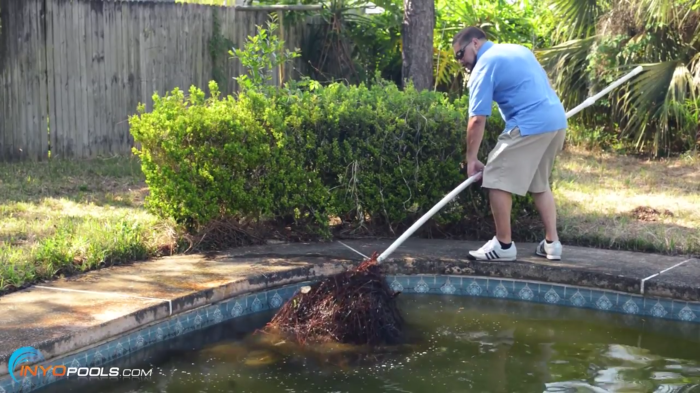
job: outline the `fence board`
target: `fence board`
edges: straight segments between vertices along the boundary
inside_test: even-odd
[[[45,48],[47,37],[47,2],[41,2],[38,13],[39,39],[36,46],[36,52],[39,59],[39,66],[37,71],[39,72],[39,78],[38,82],[39,86],[39,118],[40,122],[39,135],[39,152],[33,154],[37,160],[41,160],[48,155],[48,144],[49,140],[48,127],[48,118],[49,114],[48,101],[48,82],[46,68],[47,70],[47,52]]]
[[[10,96],[10,76],[4,72],[0,72],[0,109],[2,112],[3,116],[0,116],[0,159],[9,159],[11,148],[11,137]],[[1,55],[4,52],[0,52]]]
[[[140,10],[143,9],[136,3],[129,3],[130,13],[131,13],[132,45],[130,49],[132,66],[131,64],[133,77],[129,79],[133,80],[131,102],[129,113],[135,113],[139,104],[147,102],[143,98],[143,85],[142,62],[141,58],[142,36],[141,14]],[[134,146],[133,137],[130,135],[131,146]]]
[[[114,91],[113,98],[113,123],[114,131],[111,145],[113,154],[124,154],[125,134],[122,123],[125,111],[125,105],[123,102],[123,90],[122,83],[124,67],[122,61],[122,38],[124,33],[122,27],[121,2],[114,2],[112,6],[111,13],[113,20],[114,30],[115,34],[112,35],[112,50],[114,54],[114,75],[111,80]]]
[[[158,40],[157,36],[158,32],[157,25],[157,16],[154,4],[148,10],[147,16],[148,24],[147,26],[148,32],[145,45],[147,45],[148,73],[148,91],[147,89],[148,102],[151,103],[151,97],[158,89],[157,74],[158,60]],[[152,110],[152,105],[150,107]]]
[[[39,36],[40,32],[37,15],[41,11],[37,1],[28,1],[24,8],[22,15],[25,20],[24,28],[25,36],[21,46],[24,50],[21,56],[23,78],[25,82],[22,105],[24,110],[25,126],[29,129],[22,133],[22,153],[19,159],[25,159],[34,160],[38,158],[41,144],[39,131],[40,103],[39,80],[41,68],[37,54],[39,51],[38,47],[43,46],[43,40]]]
[[[16,15],[17,10],[12,2],[4,2],[2,6],[3,17],[2,21],[3,25],[3,53],[0,54],[3,65],[3,73],[6,79],[5,100],[6,128],[2,131],[4,142],[3,160],[12,161],[16,160],[15,143],[14,138],[16,129],[20,126],[17,122],[19,118],[17,114],[17,83],[19,79],[17,75],[18,68],[16,55],[17,51],[16,39],[10,39],[9,32],[18,28],[17,23],[18,18],[10,18],[9,15]]]
[[[209,49],[209,40],[212,36],[213,32],[213,7],[206,7],[206,10],[203,14],[203,27],[201,41],[201,50],[199,54],[203,61],[202,78],[202,86],[206,93],[209,93],[208,84],[213,78],[213,70],[214,64],[213,64]]]
[[[19,160],[25,159],[27,151],[29,150],[28,141],[33,133],[30,110],[28,106],[32,99],[29,95],[31,91],[30,70],[27,69],[28,63],[27,58],[31,52],[31,41],[27,40],[27,36],[31,34],[31,22],[27,20],[31,11],[32,2],[28,2],[22,8],[22,12],[17,14],[26,22],[20,25],[21,34],[18,48],[24,48],[27,50],[19,50],[18,56],[19,66],[20,67],[19,74],[21,82],[17,84],[18,86],[17,96],[19,105],[18,112],[21,117],[19,121],[20,127],[14,130],[15,148]]]
[[[66,20],[68,3],[54,2],[54,32],[57,44],[54,48],[53,54],[56,70],[54,71],[55,79],[56,98],[57,106],[55,111],[51,112],[51,119],[56,119],[56,128],[52,127],[50,130],[52,142],[52,156],[59,158],[64,158],[69,156],[67,151],[69,144],[68,137],[70,129],[68,78],[68,57],[67,52],[68,48],[69,32],[66,30],[70,22]]]
[[[46,79],[47,83],[45,87],[46,88],[47,106],[47,127],[50,129],[55,126],[54,121],[49,117],[49,113],[55,110],[56,102],[54,69],[55,71],[53,52],[54,54],[55,39],[53,27],[54,19],[54,9],[53,2],[47,0],[45,13],[46,27],[45,35],[46,39],[46,48],[45,52],[46,66]],[[51,139],[51,134],[48,132],[47,139],[47,153],[51,149],[53,142]]]
[[[10,156],[5,139],[9,130],[8,123],[9,118],[8,101],[8,96],[7,91],[9,83],[9,79],[6,75],[6,71],[8,60],[9,49],[7,40],[3,36],[3,30],[4,26],[0,28],[0,161]],[[7,15],[6,5],[0,0],[0,21],[4,21],[8,18]]]
[[[104,60],[103,64],[105,77],[104,82],[104,116],[103,129],[100,138],[100,150],[101,154],[108,154],[112,152],[111,139],[112,130],[114,129],[114,109],[114,94],[113,83],[115,55],[112,40],[114,34],[113,25],[112,2],[105,1],[102,15],[104,31],[102,36],[104,48]]]
[[[41,160],[43,151],[42,147],[45,143],[47,136],[45,122],[43,125],[41,120],[45,120],[45,94],[42,96],[42,88],[45,84],[45,75],[43,62],[44,50],[43,24],[42,20],[43,14],[43,2],[31,2],[27,15],[30,19],[32,24],[31,29],[31,55],[28,59],[31,67],[29,76],[31,81],[31,100],[28,104],[32,119],[31,125],[33,130],[29,135],[30,139],[27,144],[28,149],[27,154],[30,160]]]
[[[20,38],[17,42],[17,59],[19,68],[15,85],[15,97],[18,103],[16,111],[18,118],[16,123],[18,127],[13,130],[14,147],[16,160],[22,160],[27,148],[25,144],[25,137],[26,133],[31,132],[27,124],[26,109],[27,98],[24,96],[27,89],[27,81],[24,57],[27,53],[19,49],[26,46],[25,39],[27,33],[27,22],[17,27],[20,29],[21,34]],[[24,11],[30,6],[29,1],[25,6],[20,9],[17,15],[20,15],[21,20],[25,18]]]
[[[77,7],[69,7],[67,10],[67,20],[71,23],[67,37],[69,48],[66,54],[68,56],[68,71],[70,106],[69,114],[70,118],[70,128],[68,131],[68,147],[67,152],[68,156],[81,156],[82,152],[78,137],[80,132],[85,129],[82,123],[82,114],[84,110],[82,103],[82,98],[84,94],[81,88],[81,81],[85,76],[80,70],[80,66],[82,55],[80,40],[81,28],[80,19],[81,9]]]
[[[73,96],[73,91],[71,73],[74,67],[71,63],[72,56],[71,49],[71,44],[73,36],[72,27],[72,13],[69,3],[63,3],[61,7],[61,20],[59,26],[62,31],[62,49],[59,55],[62,59],[62,70],[61,68],[62,84],[61,88],[64,100],[62,113],[64,126],[63,133],[58,136],[62,141],[62,152],[57,156],[65,158],[72,156],[72,143],[71,136],[72,132],[75,128],[74,121],[74,107],[72,106]]]
[[[27,110],[28,124],[30,128],[30,132],[26,134],[25,144],[27,151],[25,155],[28,159],[35,160],[40,156],[41,144],[40,122],[41,112],[40,78],[41,72],[40,47],[43,42],[39,40],[40,31],[39,24],[40,6],[39,2],[30,2],[25,9],[25,15],[28,20],[29,40],[27,44],[27,48],[29,52],[25,62],[27,72],[26,79],[28,80],[27,101],[26,106]]]
[[[120,59],[118,37],[119,32],[117,15],[115,2],[109,2],[107,7],[108,27],[110,32],[109,37],[109,48],[107,53],[111,55],[111,59],[105,63],[109,65],[109,72],[107,79],[110,92],[108,96],[110,100],[108,105],[110,117],[108,124],[108,129],[113,131],[106,135],[108,150],[110,154],[114,154],[119,150],[117,146],[120,139],[120,132],[118,126],[119,121],[120,103],[119,98],[120,94],[119,83],[119,63]]]
[[[18,84],[22,82],[19,69],[20,67],[18,54],[19,52],[17,39],[9,40],[6,66],[6,70],[9,71],[10,82],[9,89],[9,115],[10,123],[7,132],[8,151],[7,160],[12,161],[19,160],[18,151],[19,141],[14,140],[18,131],[22,126],[21,121],[20,100],[18,94]],[[13,31],[20,28],[17,23],[18,18],[6,18],[2,20],[4,25],[3,30],[6,32]],[[8,9],[10,15],[17,15],[18,9],[11,3],[3,5],[3,9]]]
[[[66,149],[65,156],[71,157],[76,156],[80,157],[82,153],[79,145],[77,136],[80,131],[84,130],[82,122],[78,120],[83,109],[81,105],[81,98],[83,93],[80,88],[80,81],[83,75],[79,71],[80,69],[78,59],[80,57],[79,30],[79,8],[71,6],[67,4],[66,10],[67,34],[67,38],[68,48],[64,55],[67,56],[67,70],[69,106],[68,113],[69,127],[66,131]]]
[[[67,12],[67,20],[72,22],[73,26],[67,33],[66,37],[69,49],[65,52],[60,52],[60,56],[65,58],[68,65],[67,69],[69,85],[70,108],[63,114],[68,122],[69,126],[59,131],[57,137],[64,141],[65,151],[58,156],[63,158],[74,157],[89,157],[89,143],[85,143],[85,138],[90,132],[89,120],[92,116],[90,111],[91,105],[87,102],[93,100],[93,96],[89,92],[88,86],[92,83],[92,68],[88,58],[90,56],[88,48],[91,34],[90,25],[91,19],[90,10],[83,7],[68,7]]]
[[[177,60],[174,43],[175,45],[176,35],[180,33],[173,28],[173,23],[176,19],[176,7],[171,7],[166,2],[161,4],[162,15],[160,13],[159,34],[159,60],[161,58],[159,70],[159,94],[164,95],[171,90],[177,85],[174,76],[174,64]]]
[[[146,27],[148,24],[147,15],[148,17],[148,8],[144,7],[137,7],[138,19],[139,43],[139,64],[140,86],[141,95],[140,102],[144,104],[147,110],[151,110],[148,101],[148,92],[150,83],[147,64],[148,64],[147,58],[148,60],[146,45],[147,34]]]
[[[121,2],[117,4],[117,24],[119,28],[117,36],[119,40],[118,50],[119,56],[119,63],[118,67],[119,75],[119,79],[118,88],[120,92],[118,109],[117,126],[119,138],[118,149],[118,154],[128,154],[129,150],[129,145],[128,136],[129,132],[128,119],[128,114],[130,110],[128,103],[128,75],[129,69],[128,48],[129,34],[127,29],[128,13],[127,6]]]
[[[120,71],[119,67],[120,61],[120,45],[119,40],[120,28],[119,30],[120,19],[117,15],[117,2],[109,2],[108,12],[110,32],[110,49],[109,53],[113,56],[110,62],[110,74],[108,78],[111,94],[108,95],[111,99],[109,107],[110,109],[110,116],[109,129],[113,131],[107,134],[109,150],[110,154],[116,154],[120,152],[121,135],[122,133],[118,125],[121,120],[119,114],[123,106],[120,100],[121,92],[119,85],[120,83]]]
[[[245,38],[242,32],[244,28],[243,19],[246,13],[241,11],[235,10],[234,12],[233,27],[228,35],[236,48],[241,48]],[[243,69],[238,59],[231,58],[228,61],[230,65],[230,76],[229,80],[233,82],[230,91],[235,92],[240,90],[240,84],[235,78],[243,73]]]
[[[221,48],[216,64],[211,60],[210,47],[215,11],[219,20],[221,33],[233,46],[241,49],[248,37],[255,34],[256,25],[264,25],[271,11],[265,11],[169,2],[107,0],[0,0],[4,31],[0,36],[0,161],[37,160],[51,158],[84,158],[110,154],[129,154],[133,145],[128,120],[142,102],[151,111],[153,93],[163,95],[177,87],[187,92],[193,84],[208,93],[208,82],[214,78],[214,66],[226,80],[220,87],[222,94],[233,94],[241,88],[234,79],[245,71],[238,60],[229,58],[230,46]],[[287,48],[301,47],[305,34],[303,25],[285,26],[284,37]],[[284,81],[302,75],[303,64],[299,60],[285,67]],[[278,80],[276,70],[272,80]]]
[[[172,62],[175,70],[175,75],[176,85],[182,89],[186,89],[186,80],[183,65],[184,64],[182,56],[184,53],[184,39],[186,32],[182,30],[186,29],[186,21],[185,14],[182,7],[177,7],[175,20],[176,20],[175,26],[173,29],[176,36],[176,42],[175,61]]]
[[[20,71],[21,66],[18,56],[14,55],[19,52],[19,45],[17,45],[17,40],[13,40],[13,42],[10,46],[13,60],[11,64],[15,67],[10,69],[12,79],[10,82],[11,93],[10,102],[11,103],[10,114],[11,121],[9,133],[11,133],[9,159],[13,161],[19,160],[19,150],[21,143],[17,135],[24,131],[22,119],[21,104],[21,99],[19,95],[19,86],[22,81]],[[9,22],[6,31],[9,30],[10,23]]]
[[[86,157],[94,157],[93,148],[90,143],[90,135],[93,135],[96,125],[94,94],[94,86],[96,82],[95,70],[93,66],[93,60],[96,56],[93,44],[94,39],[93,28],[94,28],[92,7],[83,7],[82,17],[84,22],[82,32],[83,48],[84,48],[81,67],[85,67],[85,73],[83,77],[84,84],[83,87],[85,94],[86,102],[84,110],[86,119],[85,122],[85,128],[80,134],[79,140],[82,146],[82,154]]]
[[[153,79],[152,82],[152,89],[149,93],[151,95],[155,93],[161,94],[163,92],[162,81],[163,66],[165,61],[162,56],[163,52],[162,47],[164,44],[162,40],[163,35],[162,32],[162,27],[160,26],[159,9],[159,3],[156,3],[151,12],[153,32],[151,39],[151,52],[152,68],[151,70]]]
[[[106,13],[106,2],[98,2],[99,6],[95,15],[95,23],[98,28],[93,30],[97,33],[96,37],[98,52],[99,54],[96,68],[98,73],[96,80],[97,87],[98,107],[95,115],[98,122],[95,135],[91,139],[91,143],[94,147],[94,155],[99,156],[106,154],[106,135],[108,131],[109,114],[108,111],[109,106],[108,97],[108,59],[111,59],[108,46],[109,30]]]
[[[138,26],[134,26],[134,11],[131,3],[123,3],[124,17],[124,27],[127,35],[127,39],[124,44],[125,56],[126,56],[125,63],[126,71],[125,75],[126,79],[125,100],[125,128],[127,129],[126,138],[126,153],[129,154],[133,145],[133,139],[128,131],[129,129],[129,116],[136,112],[138,100],[140,92],[138,88],[138,67],[137,52],[133,49],[138,46]]]
[[[7,86],[6,77],[4,72],[0,72],[0,114],[2,114],[0,117],[0,157],[5,157],[7,153],[6,154],[5,137],[5,133],[7,129],[7,121],[9,117],[5,114],[9,113],[7,106],[7,93],[6,95]],[[4,52],[0,51],[0,55]]]
[[[186,12],[184,16],[185,22],[184,30],[185,34],[183,42],[184,46],[181,59],[181,65],[184,75],[183,85],[181,87],[186,93],[194,82],[192,78],[194,66],[193,67],[192,47],[195,22],[194,13],[192,12]]]
[[[222,55],[225,59],[222,65],[222,73],[226,79],[226,93],[230,94],[236,91],[236,81],[232,78],[238,75],[233,73],[235,65],[232,64],[228,51],[232,49],[230,45],[225,48],[225,49]],[[226,17],[221,29],[222,35],[230,40],[235,45],[233,40],[235,32],[236,20],[236,16],[237,12],[235,8],[234,9],[228,8],[223,13]]]
[[[201,54],[202,50],[202,39],[204,28],[204,24],[206,23],[207,19],[204,12],[204,7],[200,5],[197,5],[196,16],[196,21],[197,25],[194,46],[193,44],[194,51],[193,55],[196,60],[196,76],[194,83],[201,88],[204,88],[204,84],[202,79],[203,71],[204,66],[203,61]]]
[[[86,63],[87,50],[87,46],[86,42],[89,29],[89,23],[86,23],[86,13],[85,8],[74,7],[74,24],[77,19],[75,34],[72,39],[75,41],[76,56],[75,60],[77,64],[75,69],[80,70],[80,74],[76,81],[75,121],[76,127],[72,132],[73,142],[73,155],[80,157],[85,156],[86,147],[84,141],[84,136],[89,134],[89,124],[88,119],[89,115],[88,94],[87,88],[89,75],[89,69]],[[87,19],[89,20],[89,13]]]
[[[54,38],[54,43],[51,55],[54,60],[54,69],[48,72],[54,76],[54,85],[48,87],[54,91],[52,93],[55,98],[55,105],[50,114],[50,138],[52,157],[63,157],[65,150],[65,144],[62,136],[67,128],[66,119],[66,109],[67,95],[64,88],[66,82],[64,73],[65,67],[65,36],[64,28],[65,8],[64,4],[57,2],[52,2],[53,18],[52,35]]]
[[[166,4],[161,5],[162,12],[160,15],[160,30],[159,39],[161,43],[160,48],[161,70],[160,74],[161,86],[160,93],[162,96],[176,86],[176,81],[174,77],[174,64],[177,60],[175,55],[176,51],[175,45],[178,33],[174,28],[173,23],[176,19],[176,7],[168,7]]]

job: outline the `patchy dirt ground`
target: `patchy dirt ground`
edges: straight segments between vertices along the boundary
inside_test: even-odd
[[[676,158],[653,160],[568,148],[558,160],[553,177],[553,185],[559,213],[560,236],[582,245],[643,250],[658,250],[671,253],[700,254],[700,157],[689,155]]]
[[[647,206],[638,206],[630,212],[631,216],[638,220],[645,221],[658,221],[662,217],[673,217],[673,213],[667,209],[660,211],[654,208]]]

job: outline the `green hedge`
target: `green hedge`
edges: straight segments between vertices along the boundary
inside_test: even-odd
[[[418,92],[410,87],[401,92],[393,83],[353,86],[338,83],[325,86],[307,80],[305,85],[294,84],[271,94],[249,90],[234,97],[221,97],[216,83],[210,82],[210,99],[198,88],[191,88],[188,95],[177,88],[163,97],[154,94],[154,109],[147,114],[142,105],[130,121],[132,134],[141,147],[138,152],[150,191],[146,205],[156,214],[173,219],[195,232],[212,221],[245,218],[261,221],[280,222],[316,234],[329,235],[329,217],[339,217],[348,225],[363,226],[377,234],[387,234],[407,228],[466,178],[459,166],[464,157],[467,97],[453,100],[438,92]],[[480,187],[472,186],[441,210],[426,227],[456,234],[491,218],[486,195]],[[504,126],[496,115],[488,124],[481,151],[482,162]],[[514,215],[533,210],[529,198],[515,198]]]

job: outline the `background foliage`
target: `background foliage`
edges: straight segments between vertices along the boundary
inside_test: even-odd
[[[248,40],[250,45],[233,53],[249,71],[243,89],[237,96],[221,97],[216,82],[210,82],[208,99],[203,91],[192,86],[188,95],[176,88],[164,96],[154,95],[153,111],[147,113],[142,106],[139,114],[130,119],[132,135],[142,148],[134,152],[140,156],[150,192],[146,205],[159,216],[173,219],[193,232],[199,232],[217,221],[244,223],[278,223],[308,234],[326,236],[331,235],[330,218],[340,218],[340,230],[356,234],[393,234],[408,227],[465,178],[459,167],[464,157],[464,133],[468,100],[466,96],[451,98],[442,92],[418,91],[409,86],[402,91],[390,81],[376,78],[371,85],[336,82],[325,84],[307,78],[276,88],[259,77],[275,66],[263,59],[291,58],[276,41],[264,39],[273,25]],[[472,187],[439,213],[423,230],[472,233],[478,228],[488,232],[489,209],[485,194],[477,187]],[[503,127],[503,122],[490,121],[481,156],[483,160]],[[514,215],[520,219],[533,208],[528,197],[515,200]]]
[[[592,91],[597,90],[639,65],[644,66],[645,72],[610,95],[609,99],[600,101],[595,110],[589,110],[579,119],[587,128],[602,128],[607,135],[612,134],[629,143],[632,150],[657,155],[697,149],[700,138],[700,128],[698,124],[698,101],[700,90],[700,2],[693,0],[670,1],[666,0],[608,0],[604,1],[582,0],[552,0],[552,9],[557,21],[552,47],[540,50],[541,60],[555,76],[555,86],[565,101],[571,105],[578,102]]]
[[[434,51],[435,90],[458,96],[465,94],[465,74],[452,58],[451,39],[458,30],[469,25],[483,27],[493,41],[523,44],[535,51],[544,65],[567,108],[572,108],[594,93],[640,64],[646,68],[644,73],[572,119],[571,141],[581,141],[626,153],[669,155],[697,149],[700,138],[698,123],[700,88],[700,0],[638,0],[468,0],[464,1],[436,0],[436,21]],[[311,77],[322,82],[344,81],[353,84],[372,84],[376,76],[399,83],[401,74],[401,44],[400,33],[404,3],[400,0],[329,0],[315,23],[316,32],[301,51],[305,61],[312,65]],[[366,14],[365,9],[379,5],[384,11],[377,14]],[[285,17],[290,22],[308,16],[295,12]],[[281,3],[276,0],[261,0],[260,3]],[[319,3],[319,0],[304,0],[304,4]],[[283,0],[291,4],[297,0]]]
[[[230,50],[249,71],[238,78],[244,90],[234,97],[221,97],[216,83],[210,84],[210,97],[194,87],[186,94],[178,89],[155,99],[154,110],[131,118],[133,137],[143,145],[140,154],[151,191],[149,207],[197,232],[216,220],[241,223],[276,222],[318,235],[330,235],[329,218],[339,218],[344,229],[356,233],[394,233],[411,224],[465,177],[458,169],[463,158],[468,94],[464,87],[467,76],[452,58],[451,39],[465,25],[478,25],[496,42],[517,42],[530,48],[539,56],[568,109],[638,65],[646,67],[643,74],[570,121],[569,142],[655,155],[679,153],[697,148],[699,103],[698,1],[669,2],[656,0],[618,0],[464,1],[438,0],[434,55],[435,88],[418,93],[411,87],[400,90],[402,1],[330,0],[319,13],[288,12],[283,20],[293,24],[312,15],[313,34],[301,52],[283,52],[273,24],[259,30],[246,47]],[[479,227],[487,232],[490,212],[484,194],[476,187],[465,192],[448,208],[443,209],[424,230],[453,233]],[[275,65],[300,55],[311,65],[310,77],[279,87],[272,86],[265,78]],[[482,150],[482,161],[502,129],[502,118],[495,116],[489,119]],[[517,198],[513,217],[526,218],[534,211],[529,199]],[[378,5],[383,11],[369,15],[363,10]]]

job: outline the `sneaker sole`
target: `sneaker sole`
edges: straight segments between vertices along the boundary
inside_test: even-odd
[[[535,255],[545,258],[549,260],[561,260],[561,257],[559,256],[554,256],[538,253],[540,252],[535,252]]]
[[[485,259],[477,258],[470,254],[467,254],[467,260],[474,261],[484,261],[486,262],[505,261],[509,262],[516,261],[517,257],[509,258],[505,258]]]

